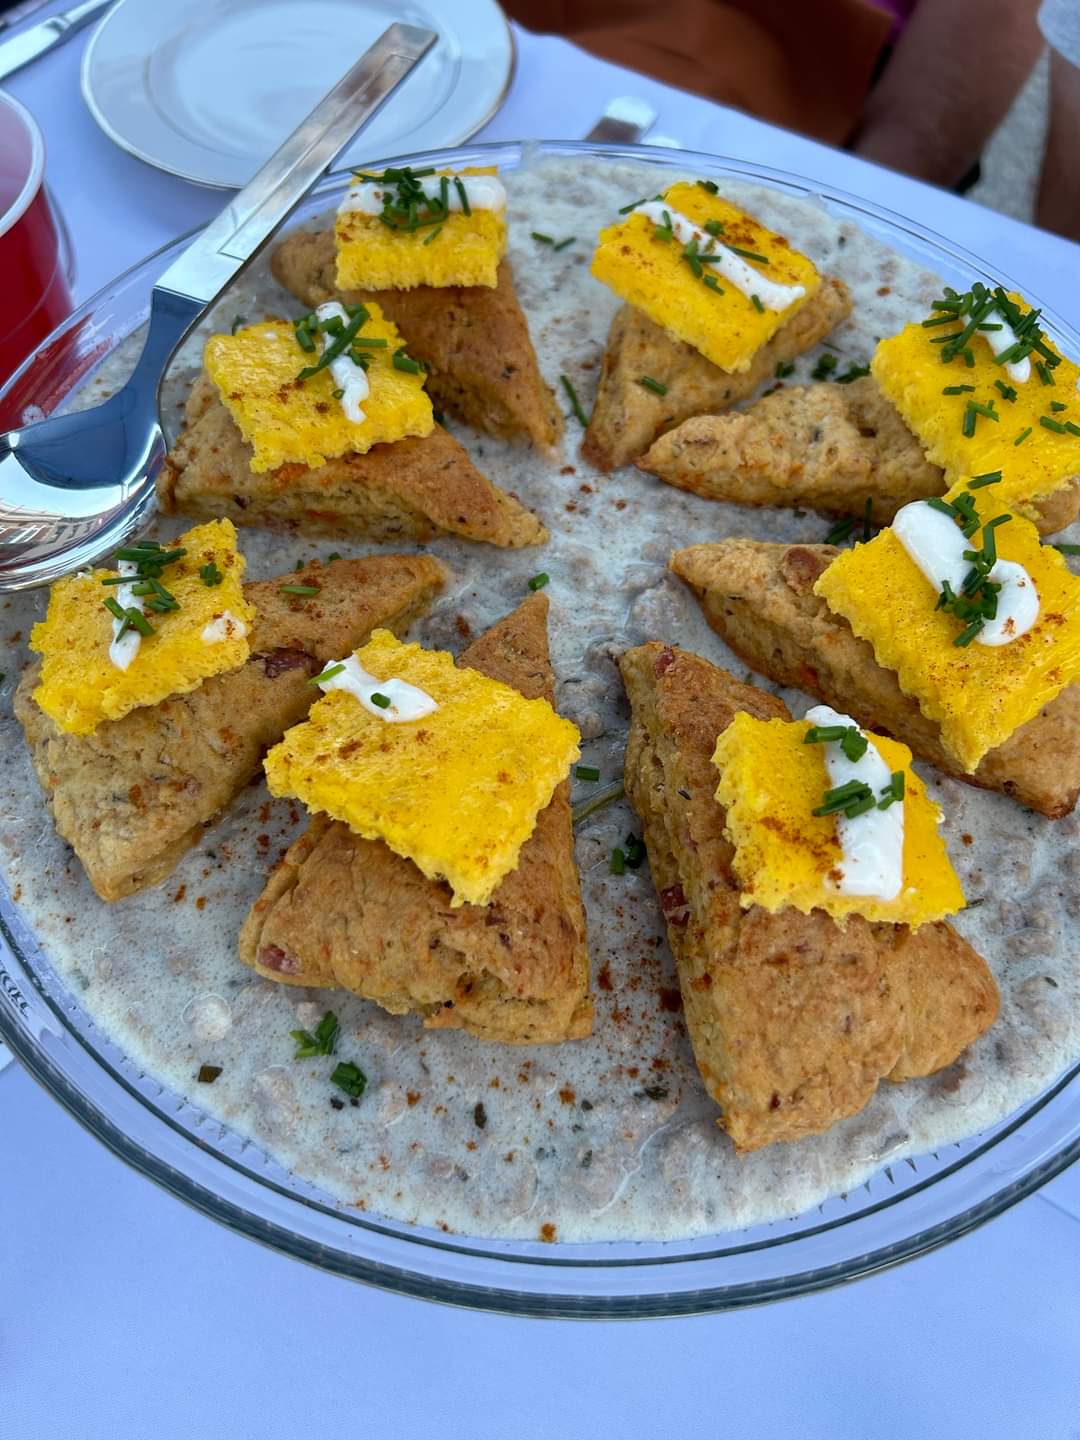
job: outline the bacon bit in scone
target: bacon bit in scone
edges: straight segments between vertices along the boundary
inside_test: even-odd
[[[675,655],[673,650],[666,647],[657,657],[654,663],[655,674],[659,677],[664,675],[675,661]]]
[[[261,656],[266,676],[271,679],[277,678],[280,674],[297,669],[303,669],[313,673],[318,669],[318,661],[306,651],[296,648],[281,647]]]
[[[685,926],[689,919],[689,908],[682,884],[678,883],[661,891],[660,898],[661,909],[668,923],[680,927]]]
[[[302,967],[299,958],[284,951],[281,947],[274,945],[266,945],[259,952],[258,959],[261,966],[276,973],[296,975],[300,973]]]

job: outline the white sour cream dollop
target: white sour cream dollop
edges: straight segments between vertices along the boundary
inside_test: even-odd
[[[971,562],[963,558],[964,551],[974,547],[950,517],[921,500],[901,507],[893,520],[892,531],[938,594],[947,580],[954,594],[960,595],[965,578],[971,570]],[[1039,616],[1040,602],[1036,586],[1026,569],[1015,562],[999,559],[991,569],[988,578],[1001,587],[997,600],[997,613],[994,619],[987,620],[975,637],[976,642],[988,646],[1000,646],[1011,642],[1032,628]]]
[[[807,293],[802,285],[787,285],[774,281],[740,257],[719,238],[711,235],[688,218],[662,201],[649,201],[636,207],[634,213],[644,215],[662,228],[669,221],[676,239],[684,246],[696,240],[699,256],[717,256],[715,263],[709,262],[707,272],[724,278],[749,299],[756,295],[765,308],[774,311],[782,311]]]
[[[336,390],[341,392],[338,398],[342,410],[348,420],[354,423],[362,423],[366,417],[361,405],[370,393],[368,377],[363,368],[355,363],[349,354],[345,353],[332,360],[329,366]],[[316,313],[320,321],[337,317],[347,326],[350,322],[350,318],[342,305],[337,302],[326,302],[317,306]],[[323,351],[332,343],[334,337],[320,332]]]
[[[387,722],[402,722],[419,720],[435,711],[439,704],[424,691],[398,679],[378,680],[363,668],[353,654],[339,663],[345,667],[341,672],[317,681],[323,691],[343,690],[353,695],[369,713]],[[371,697],[377,694],[390,701],[389,706],[378,706]]]
[[[463,213],[464,207],[455,179],[460,179],[471,210],[503,211],[506,207],[506,190],[497,176],[450,176],[447,191],[447,207],[450,212]],[[343,215],[352,212],[375,216],[380,214],[384,207],[384,195],[394,193],[394,184],[380,181],[363,181],[349,188],[339,207],[338,213]],[[432,176],[424,179],[428,198],[438,201],[441,177]]]
[[[142,637],[137,630],[130,628],[120,637],[123,622],[114,617],[112,623],[112,641],[109,648],[109,659],[116,668],[126,671],[139,652]],[[130,583],[115,587],[116,602],[124,609],[135,608],[142,614],[144,610],[143,596],[133,595]],[[134,577],[139,573],[135,561],[118,561],[117,570],[120,575]]]
[[[876,807],[850,819],[842,813],[837,815],[837,837],[841,845],[840,878],[835,881],[835,889],[842,894],[893,900],[900,894],[903,879],[904,801],[899,799],[882,811]],[[866,751],[858,760],[852,761],[844,753],[840,742],[825,742],[822,746],[831,789],[858,780],[869,787],[877,801],[891,782],[891,771],[870,739]],[[825,705],[818,705],[809,710],[804,718],[816,726],[855,726],[854,720]]]

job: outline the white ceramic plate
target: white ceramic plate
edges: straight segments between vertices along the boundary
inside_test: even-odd
[[[82,69],[82,93],[95,120],[117,145],[150,164],[196,183],[223,188],[240,188],[369,44],[394,20],[429,27],[441,36],[437,45],[338,163],[340,167],[364,163],[373,157],[460,143],[472,136],[497,110],[509,87],[514,61],[513,38],[496,0],[242,0],[118,0],[86,47]]]

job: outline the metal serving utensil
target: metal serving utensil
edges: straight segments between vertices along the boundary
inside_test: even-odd
[[[152,293],[148,329],[142,353],[128,382],[100,406],[0,434],[0,591],[28,588],[97,561],[148,519],[155,497],[153,478],[164,456],[165,444],[160,415],[160,383],[171,356],[207,308],[263,245],[345,146],[435,43],[437,36],[427,29],[395,22],[380,37],[217,217],[160,277]]]

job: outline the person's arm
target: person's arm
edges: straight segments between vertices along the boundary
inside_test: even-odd
[[[945,187],[955,184],[974,163],[1034,65],[1043,45],[1036,23],[1037,0],[921,0],[903,32],[877,86],[869,96],[853,147],[857,154],[881,164]]]
[[[1055,51],[1051,51],[1050,65],[1049,127],[1036,207],[1036,222],[1042,227],[1080,242],[1080,166],[1077,155],[1077,145],[1080,138],[1080,69]]]

